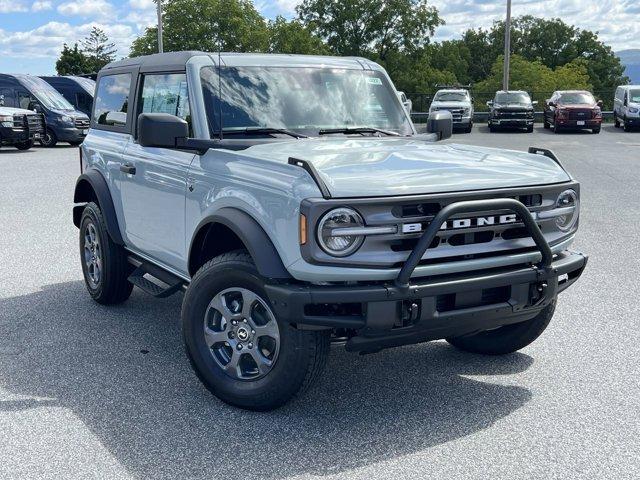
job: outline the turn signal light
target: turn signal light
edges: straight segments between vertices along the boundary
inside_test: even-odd
[[[301,214],[300,213],[299,222],[299,241],[301,245],[305,245],[307,242],[307,220],[305,215]]]

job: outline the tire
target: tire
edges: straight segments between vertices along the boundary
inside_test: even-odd
[[[622,126],[623,124],[623,129],[626,133],[627,132],[631,131],[631,128],[628,123],[625,117],[623,120]]]
[[[595,134],[599,134],[601,130],[601,127],[599,126],[597,127],[592,129],[592,133]]]
[[[55,146],[57,144],[58,140],[55,134],[52,130],[48,129],[47,128],[46,134],[41,138],[40,143],[43,147],[51,148]]]
[[[558,127],[555,121],[554,122],[552,129],[555,134],[559,133],[561,129],[560,129],[559,125]]]
[[[82,214],[80,226],[80,253],[85,285],[91,296],[96,302],[107,305],[121,303],[128,299],[134,286],[127,279],[134,268],[127,262],[127,255],[123,247],[114,243],[107,232],[105,220],[97,204],[92,202],[87,204]]]
[[[193,278],[185,295],[182,310],[183,338],[187,355],[195,372],[206,388],[221,400],[231,405],[249,410],[266,411],[280,407],[293,397],[305,391],[323,371],[329,354],[329,332],[299,330],[277,319],[270,308],[268,298],[263,287],[264,281],[259,275],[251,258],[245,251],[235,251],[218,256],[201,267]],[[258,361],[263,367],[262,371],[258,366]]]
[[[33,147],[34,143],[33,139],[28,141],[22,142],[14,145],[19,150],[23,151],[28,150]]]
[[[529,126],[528,125],[526,129],[527,133],[532,133],[534,129],[533,125]]]
[[[616,113],[614,111],[613,117],[614,115],[614,127],[616,128],[620,128],[621,125]]]
[[[471,133],[473,128],[473,124],[471,122],[468,127],[465,130],[466,133]]]
[[[547,122],[546,117],[543,121],[543,128],[546,129],[550,129],[550,124]]]
[[[553,316],[557,300],[555,299],[535,317],[527,321],[505,326],[490,330],[466,336],[452,338],[446,339],[450,344],[461,350],[469,352],[490,355],[499,355],[512,353],[525,347],[530,344],[540,336],[546,328]]]
[[[494,125],[490,124],[487,126],[489,127],[489,131],[492,132],[496,132],[496,127]]]

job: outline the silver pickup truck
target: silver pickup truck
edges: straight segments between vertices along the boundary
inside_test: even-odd
[[[207,388],[225,402],[251,410],[275,409],[308,387],[324,368],[332,341],[353,352],[372,353],[385,348],[443,339],[462,350],[500,355],[523,348],[543,333],[553,314],[558,295],[577,280],[586,265],[586,256],[569,249],[578,226],[580,187],[551,152],[541,149],[519,152],[437,142],[451,136],[451,113],[438,111],[430,117],[426,135],[417,133],[384,68],[365,59],[305,56],[178,52],[112,62],[99,72],[90,131],[80,148],[81,173],[75,190],[73,219],[80,232],[80,256],[87,289],[96,302],[109,305],[126,301],[135,286],[160,298],[185,290],[182,312],[184,344],[194,370]]]

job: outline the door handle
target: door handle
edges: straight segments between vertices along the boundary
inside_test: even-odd
[[[136,167],[130,164],[125,164],[120,166],[120,171],[125,173],[128,174],[135,175],[136,173]]]

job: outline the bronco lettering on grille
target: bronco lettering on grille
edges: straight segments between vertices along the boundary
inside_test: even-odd
[[[449,220],[442,225],[440,230],[456,230],[460,229],[473,228],[496,225],[510,224],[518,222],[515,214],[506,214],[491,216]],[[413,233],[417,233],[422,231],[426,225],[419,223],[408,223],[402,225],[402,232],[406,234]]]

